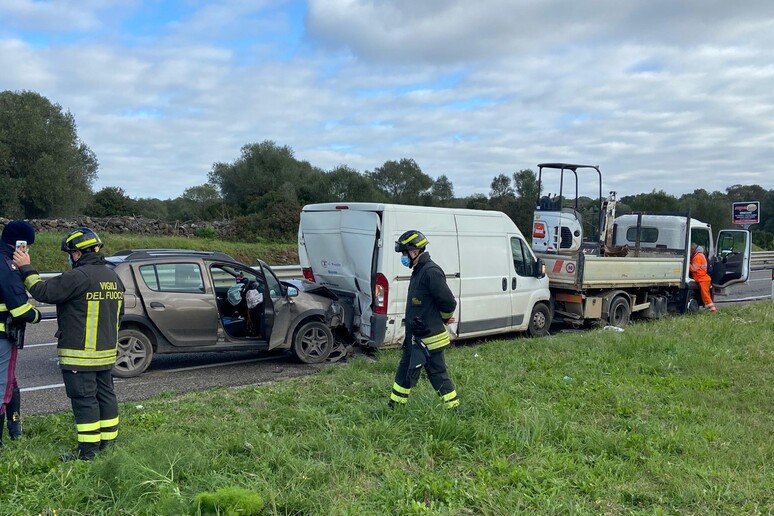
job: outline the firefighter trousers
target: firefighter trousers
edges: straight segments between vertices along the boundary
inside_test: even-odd
[[[453,408],[459,406],[459,398],[447,369],[445,361],[444,348],[429,351],[429,355],[424,362],[424,368],[430,382],[447,408]],[[403,345],[402,355],[396,373],[391,395],[391,406],[396,403],[401,404],[406,404],[412,388],[417,384],[421,374],[422,364],[412,367],[412,352],[416,354],[413,343],[407,342]]]
[[[76,423],[78,436],[78,452],[82,458],[89,459],[93,458],[97,451],[112,443],[118,436],[118,408],[117,399],[114,391],[112,374],[111,370],[95,371],[77,371],[62,370],[63,378],[67,395],[70,400]]]

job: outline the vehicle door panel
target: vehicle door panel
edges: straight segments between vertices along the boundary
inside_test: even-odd
[[[511,254],[510,282],[509,286],[511,298],[512,323],[513,329],[523,329],[527,327],[532,308],[532,295],[537,289],[541,288],[540,281],[536,276],[536,261],[525,241],[516,234],[508,235]]]
[[[745,282],[749,279],[751,252],[751,233],[746,230],[721,230],[718,234],[715,250],[717,255],[712,258],[713,268],[711,276],[713,285],[716,289],[721,290],[731,285]]]
[[[266,282],[266,294],[264,295],[265,311],[265,324],[266,338],[269,343],[269,349],[289,347],[290,343],[285,346],[285,337],[292,338],[292,336],[287,335],[289,327],[292,321],[292,313],[293,301],[288,296],[285,288],[270,268],[263,262],[259,260],[259,266],[262,272]]]
[[[172,345],[181,347],[194,346],[213,346],[217,344],[218,311],[211,285],[203,280],[201,266],[194,262],[179,262],[177,263],[163,263],[132,266],[140,296],[143,301],[146,313],[157,328]]]

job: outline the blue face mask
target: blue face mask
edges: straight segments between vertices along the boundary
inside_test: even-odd
[[[68,254],[68,262],[71,269],[74,267],[74,262],[72,256],[73,255]]]
[[[401,257],[401,263],[406,267],[410,267],[410,259],[408,256],[404,255],[402,256]]]

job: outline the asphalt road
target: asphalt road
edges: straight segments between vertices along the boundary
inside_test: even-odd
[[[288,354],[270,355],[255,351],[194,353],[155,356],[148,371],[139,377],[128,379],[115,379],[116,391],[120,402],[139,401],[164,392],[179,393],[204,390],[216,387],[233,387],[268,383],[313,373],[324,367],[336,367],[342,363],[313,366],[298,363]],[[22,392],[23,413],[37,415],[66,411],[70,410],[69,401],[65,394],[57,361],[54,334],[57,327],[56,321],[42,321],[36,325],[27,325],[26,346],[20,353],[17,368],[17,375]],[[727,297],[715,296],[721,310],[724,304],[749,301],[755,298],[771,295],[771,270],[753,271],[747,284],[732,287]]]

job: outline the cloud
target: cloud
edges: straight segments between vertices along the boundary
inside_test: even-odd
[[[676,195],[696,189],[721,190],[742,180],[774,189],[774,109],[769,51],[774,45],[774,3],[748,2],[743,10],[726,2],[612,2],[597,0],[575,5],[556,1],[524,2],[517,11],[512,2],[313,0],[309,2],[189,1],[163,4],[85,2],[77,20],[64,17],[70,28],[47,28],[68,2],[0,2],[0,16],[16,17],[0,33],[0,89],[35,90],[74,113],[81,139],[96,152],[101,166],[96,187],[118,186],[134,197],[177,197],[186,188],[204,183],[213,163],[237,160],[242,145],[267,139],[293,148],[297,157],[327,170],[343,163],[363,172],[402,157],[413,158],[430,176],[448,175],[458,195],[489,192],[490,179],[547,161],[573,161],[602,165],[606,187],[626,195],[663,189]],[[77,31],[80,37],[65,40],[30,37],[28,31]]]

